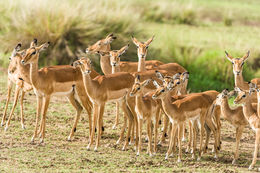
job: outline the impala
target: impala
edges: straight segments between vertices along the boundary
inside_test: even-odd
[[[156,152],[157,141],[159,120],[160,106],[160,105],[159,101],[155,100],[153,100],[151,94],[145,94],[145,96],[143,91],[145,86],[152,80],[148,79],[142,82],[140,82],[140,75],[137,75],[135,82],[130,93],[130,96],[135,96],[135,110],[137,114],[138,122],[139,142],[138,144],[137,155],[139,155],[141,151],[142,139],[142,129],[143,121],[147,121],[148,144],[147,152],[148,152],[151,157],[152,155],[152,150],[151,146],[152,134],[151,130],[152,130],[151,124],[154,119],[154,135],[155,133],[154,140],[154,152]]]
[[[84,107],[87,111],[89,116],[89,128],[91,133],[91,116],[92,104],[89,99],[88,95],[86,94],[82,80],[82,76],[80,70],[68,65],[45,67],[39,70],[38,67],[39,53],[48,47],[50,43],[46,43],[39,46],[38,47],[34,46],[26,50],[25,54],[22,58],[21,63],[24,65],[30,64],[30,73],[29,71],[30,80],[37,98],[37,108],[35,130],[33,136],[31,140],[33,143],[35,138],[38,134],[38,126],[40,114],[42,113],[42,116],[40,130],[41,137],[40,142],[44,142],[45,134],[46,115],[50,100],[51,96],[55,95],[62,96],[66,96],[72,105],[77,111],[77,113],[75,117],[73,126],[69,135],[68,140],[70,140],[76,130],[76,128],[80,115],[82,108],[80,104],[75,97],[76,97],[76,93]],[[94,71],[91,76],[95,76],[97,75]]]
[[[14,102],[7,122],[6,125],[5,130],[7,130],[15,108],[16,107],[20,91],[22,91],[20,102],[21,125],[23,129],[25,128],[24,123],[23,103],[23,99],[26,92],[32,89],[32,88],[29,77],[29,71],[30,65],[26,65],[26,66],[21,65],[21,56],[24,52],[24,50],[20,51],[21,46],[20,42],[14,49],[11,55],[10,59],[10,63],[8,69],[8,91],[6,103],[1,123],[2,127],[6,118],[6,112],[7,110],[13,83],[16,85],[15,90]],[[37,39],[34,39],[31,43],[30,47],[36,46],[37,44]]]
[[[101,126],[103,119],[103,115],[106,102],[111,101],[120,101],[121,107],[128,119],[128,127],[129,127],[126,139],[129,139],[130,134],[133,120],[133,116],[130,111],[126,104],[125,97],[129,92],[132,86],[134,81],[134,77],[130,73],[122,72],[117,73],[108,75],[101,75],[92,80],[90,74],[92,70],[91,60],[87,58],[78,60],[77,64],[80,66],[83,77],[84,86],[86,91],[91,99],[94,107],[94,113],[93,128],[95,128],[97,122],[97,134],[96,145],[94,150],[97,151],[100,142],[101,132]],[[94,132],[92,130],[90,142],[86,149],[90,149],[90,146],[93,144]],[[123,150],[125,150],[128,144],[128,140],[126,140]]]
[[[248,122],[243,113],[243,109],[242,106],[238,106],[238,107],[232,109],[229,107],[228,100],[228,94],[229,94],[227,89],[224,89],[217,97],[215,105],[220,105],[221,109],[221,113],[224,118],[231,124],[236,128],[236,146],[234,156],[234,160],[233,158],[232,164],[236,164],[235,163],[238,158],[239,154],[238,155],[239,150],[239,146],[240,140],[242,136],[244,128],[248,125]],[[256,106],[253,106],[254,111],[256,111]]]
[[[256,133],[255,138],[255,149],[253,154],[253,158],[252,162],[249,167],[249,170],[253,169],[254,165],[256,164],[258,151],[259,150],[260,136],[260,119],[256,110],[255,111],[251,103],[251,96],[252,98],[255,94],[255,87],[251,82],[249,85],[249,90],[243,90],[237,87],[236,86],[235,90],[238,91],[238,96],[235,98],[234,103],[237,104],[242,104],[243,109],[243,113],[250,126],[255,133]]]

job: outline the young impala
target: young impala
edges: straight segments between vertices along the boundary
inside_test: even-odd
[[[142,82],[140,82],[140,75],[136,75],[135,82],[130,93],[130,96],[135,96],[135,110],[137,114],[138,122],[139,142],[137,151],[137,155],[139,155],[141,151],[142,139],[142,129],[143,121],[145,121],[146,119],[147,124],[148,142],[148,146],[147,151],[151,157],[152,155],[152,150],[151,146],[152,142],[151,143],[152,138],[152,134],[151,130],[152,130],[151,124],[153,120],[154,122],[154,148],[154,152],[156,152],[157,141],[159,120],[160,106],[160,104],[158,100],[153,100],[151,96],[151,94],[145,94],[144,96],[144,87],[152,80],[148,79]]]
[[[249,90],[243,90],[237,87],[234,89],[239,92],[238,93],[238,94],[234,101],[235,104],[242,104],[243,109],[243,113],[253,131],[255,132],[255,149],[253,155],[253,159],[251,165],[249,166],[249,170],[253,169],[253,168],[255,165],[257,160],[257,156],[259,148],[260,140],[260,119],[258,115],[257,115],[258,113],[253,107],[251,103],[253,102],[251,100],[254,95],[255,95],[255,91],[256,89],[254,84],[250,83],[249,86]]]

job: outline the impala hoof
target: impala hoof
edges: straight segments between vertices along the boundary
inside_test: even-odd
[[[234,159],[233,158],[232,165],[236,164],[236,159]]]
[[[120,142],[120,141],[119,139],[116,143],[117,146]]]
[[[31,138],[31,143],[34,143],[34,137]]]
[[[197,161],[200,161],[201,159],[201,157],[199,157],[198,156]]]
[[[217,159],[218,159],[218,157],[215,153],[214,158]]]
[[[122,151],[125,151],[126,149],[125,145],[122,149]]]
[[[22,129],[26,129],[24,124],[20,125],[22,126]]]
[[[95,146],[94,151],[97,152],[98,150],[97,146],[96,148]]]
[[[182,142],[185,142],[186,140],[186,138],[184,136],[182,139]]]
[[[4,130],[7,131],[8,130],[8,126],[6,126]]]
[[[136,154],[136,156],[139,156],[140,155],[139,150]]]
[[[153,154],[151,153],[148,154],[150,155],[148,156],[153,157]]]
[[[180,158],[178,158],[177,163],[181,163],[182,162]]]
[[[251,164],[248,169],[251,170],[252,170],[254,166]]]
[[[4,122],[2,120],[1,125],[2,128],[4,126]]]
[[[165,160],[168,160],[168,153],[166,153]]]
[[[192,148],[190,152],[192,155],[194,152]]]
[[[192,159],[195,159],[195,154],[192,154]]]
[[[112,130],[115,130],[117,125],[113,125]]]
[[[41,138],[40,140],[40,144],[43,144],[44,143],[44,139]]]
[[[189,153],[189,150],[191,149],[187,148],[186,148],[185,152],[188,153]]]
[[[69,141],[71,141],[71,137],[70,136],[66,139]]]
[[[90,149],[90,143],[86,148],[89,152]]]

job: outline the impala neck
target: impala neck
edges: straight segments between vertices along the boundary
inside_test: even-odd
[[[137,94],[135,98],[136,102],[136,106],[141,106],[142,108],[143,102],[143,94],[144,96],[143,91],[139,91],[141,92]]]
[[[168,116],[172,115],[171,114],[169,111],[173,105],[172,104],[172,97],[171,92],[168,92],[165,97],[164,96],[161,100],[162,102],[162,106],[164,110],[167,115]]]
[[[98,86],[98,82],[93,80],[90,75],[90,73],[88,74],[82,74],[83,76],[83,81],[85,89],[86,90],[88,95],[89,95],[92,100],[94,100],[95,96],[93,95],[96,91],[96,89]]]
[[[17,64],[18,67],[17,67],[20,74],[20,75],[25,82],[30,83],[31,83],[30,74],[30,67],[31,65],[29,64],[25,65],[21,64],[21,60],[19,58]]]
[[[235,81],[235,86],[245,90],[245,89],[249,89],[248,84],[247,85],[243,78],[242,74],[242,70],[241,72],[238,76],[236,73],[234,77]]]
[[[221,113],[223,116],[225,118],[229,120],[230,118],[229,114],[230,115],[232,115],[232,111],[228,103],[228,99],[226,98],[224,99],[223,99],[220,107],[221,111]]]
[[[32,62],[34,63],[30,63],[30,79],[31,83],[33,86],[33,87],[37,89],[38,87],[38,82],[37,82],[39,79],[38,66],[38,62]]]
[[[260,117],[260,111],[259,113],[260,109],[260,96],[258,92],[257,95],[257,112],[259,119]]]
[[[100,64],[102,71],[105,75],[113,73],[112,72],[112,68],[110,62],[110,56],[104,56],[100,55]]]
[[[253,116],[254,116],[255,112],[252,106],[250,99],[247,99],[243,105],[243,112],[247,120],[251,119],[249,118]]]
[[[119,72],[120,72],[120,66],[119,65],[117,66],[112,66],[112,74]]]
[[[138,72],[146,71],[145,64],[145,58],[139,58],[138,65]]]

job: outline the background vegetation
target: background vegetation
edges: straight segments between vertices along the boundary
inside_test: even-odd
[[[71,0],[63,1],[38,0],[36,4],[33,0],[21,1],[11,1],[0,1],[0,62],[1,66],[8,67],[8,56],[15,45],[21,41],[25,48],[33,38],[37,38],[41,42],[50,41],[52,45],[45,54],[42,55],[41,62],[41,66],[57,64],[70,64],[75,58],[78,51],[83,50],[90,44],[104,37],[109,33],[113,32],[117,35],[118,39],[112,43],[112,48],[117,49],[131,41],[129,36],[134,35],[142,41],[155,34],[155,39],[149,49],[148,59],[158,59],[164,62],[177,62],[184,66],[191,74],[189,87],[193,91],[198,91],[210,89],[222,90],[224,88],[232,88],[234,83],[231,63],[225,59],[224,50],[228,51],[234,56],[241,57],[248,49],[252,52],[243,73],[244,77],[249,80],[260,75],[259,67],[260,49],[260,41],[259,37],[260,33],[260,12],[259,14],[260,1],[256,0],[232,0],[228,1],[222,0],[165,0],[161,1],[149,0],[134,0],[130,1],[122,0],[99,1],[91,0],[86,1],[82,0],[74,1]],[[132,43],[126,55],[121,59],[137,61],[136,48]],[[99,64],[97,63],[96,69],[100,71]],[[96,62],[98,61],[98,56],[95,56]]]

